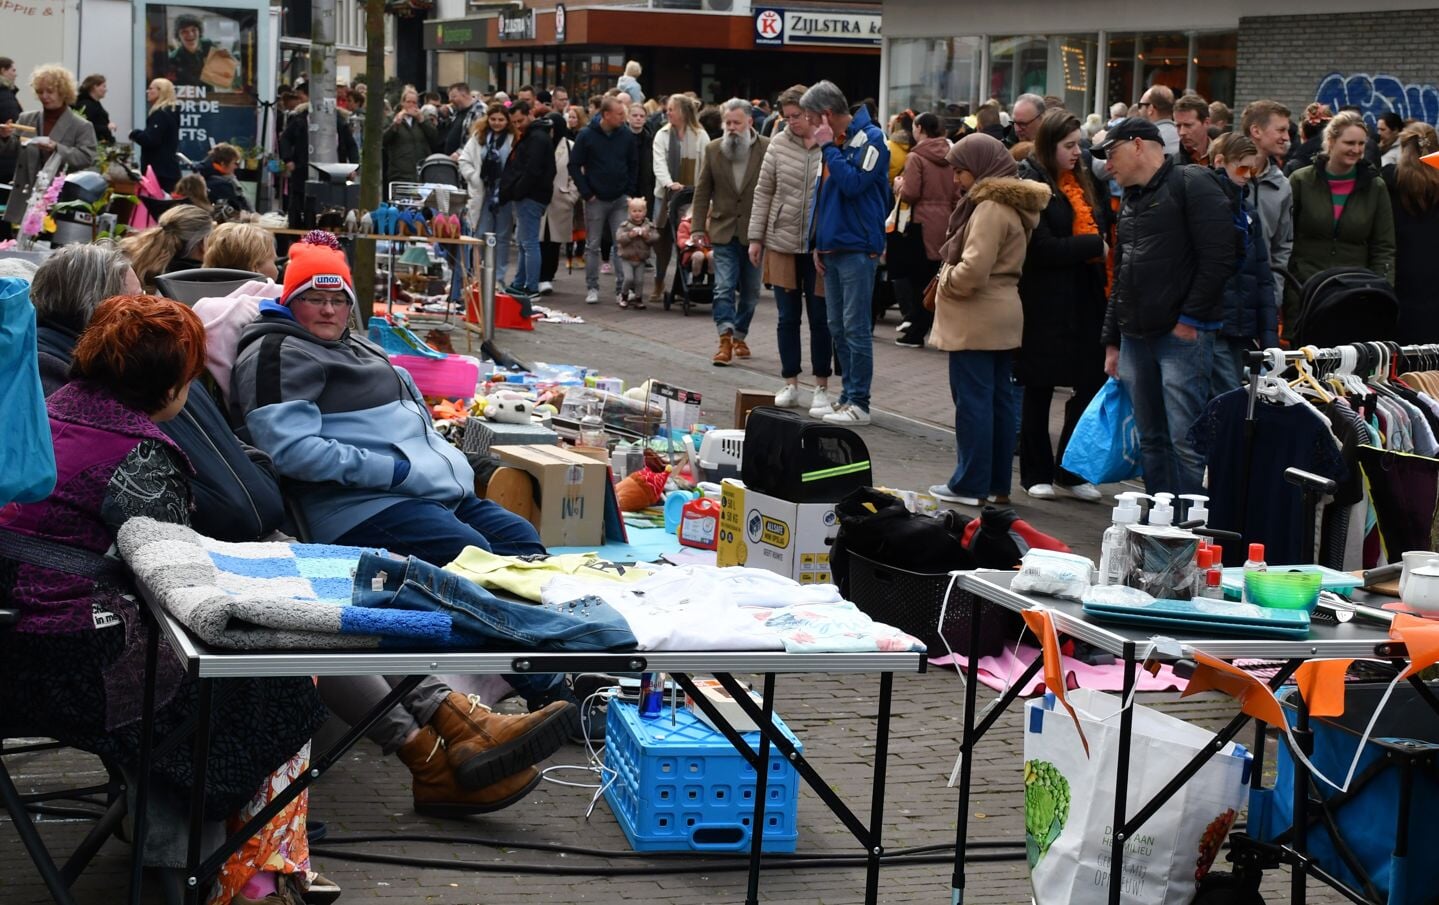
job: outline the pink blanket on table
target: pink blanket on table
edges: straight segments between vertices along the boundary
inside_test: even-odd
[[[1012,645],[1006,647],[999,656],[980,657],[978,678],[987,687],[1001,691],[1021,677],[1026,668],[1040,656],[1039,648],[1029,644],[1020,644],[1017,649]],[[1067,689],[1080,688],[1111,692],[1122,692],[1124,670],[1122,662],[1097,666],[1090,665],[1074,658],[1063,657]],[[1177,676],[1168,665],[1160,667],[1157,676],[1141,669],[1137,671],[1138,691],[1160,691],[1183,690],[1187,685],[1186,680]],[[944,654],[929,660],[930,665],[967,669],[968,659],[960,654]],[[1022,696],[1042,695],[1046,690],[1042,670],[1021,689]]]

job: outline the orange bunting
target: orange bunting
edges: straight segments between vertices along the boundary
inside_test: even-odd
[[[1029,629],[1041,641],[1044,680],[1047,690],[1053,694],[1069,714],[1074,723],[1087,757],[1089,753],[1089,746],[1077,713],[1067,699],[1067,689],[1057,631],[1049,612],[1041,609],[1029,609],[1020,614]]]
[[[1345,676],[1349,667],[1353,663],[1353,658],[1311,661],[1303,664],[1295,671],[1295,681],[1312,717],[1337,717],[1343,715],[1345,707]]]
[[[1403,642],[1406,646],[1409,665],[1401,676],[1406,679],[1439,661],[1439,623],[1406,614],[1397,614],[1392,622],[1389,634],[1392,639]]]
[[[1241,712],[1271,725],[1281,726],[1285,724],[1282,708],[1272,691],[1265,683],[1254,676],[1230,664],[1201,652],[1195,652],[1194,658],[1198,666],[1181,697],[1209,690],[1219,691],[1239,701]]]

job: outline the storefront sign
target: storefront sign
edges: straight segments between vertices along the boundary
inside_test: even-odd
[[[531,40],[536,39],[535,15],[533,8],[516,11],[502,11],[498,20],[498,36],[501,41]]]
[[[136,97],[144,98],[145,85],[155,78],[165,78],[174,83],[180,121],[179,150],[193,161],[203,159],[211,146],[221,142],[231,142],[245,149],[255,145],[255,113],[258,97],[256,63],[258,51],[258,13],[256,9],[204,7],[181,5],[147,5],[144,12],[145,52],[144,83],[137,86]]]
[[[471,49],[485,46],[484,20],[461,20],[463,21],[424,23],[431,39],[425,43],[426,49],[445,50]]]
[[[881,26],[882,17],[878,14],[818,11],[814,10],[786,10],[770,7],[757,7],[754,11],[755,33],[754,42],[757,46],[802,45],[856,46],[880,46],[882,37]]]
[[[565,5],[561,3],[556,5],[554,13],[554,17],[555,39],[556,43],[564,43],[566,39],[566,27],[567,13]]]

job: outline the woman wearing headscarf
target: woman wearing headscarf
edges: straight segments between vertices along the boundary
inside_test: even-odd
[[[957,465],[948,483],[931,486],[930,493],[941,500],[975,506],[986,498],[1007,504],[1012,477],[1012,461],[1015,443],[1013,391],[1011,381],[1011,352],[1022,344],[1023,312],[1018,287],[1031,235],[1052,194],[1047,185],[1016,178],[1017,165],[1001,141],[982,133],[964,136],[947,154],[961,197],[950,219],[938,281],[931,344],[949,353],[950,388],[955,406]]]

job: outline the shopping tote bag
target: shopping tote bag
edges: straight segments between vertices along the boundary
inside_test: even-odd
[[[1067,691],[1089,745],[1087,757],[1073,718],[1048,695],[1028,702],[1025,707],[1024,764],[1026,847],[1034,896],[1038,905],[1104,905],[1108,902],[1111,844],[1119,740],[1120,698],[1083,688]],[[1187,905],[1194,899],[1197,880],[1208,871],[1247,797],[1252,759],[1242,747],[1231,742],[1126,842],[1120,902],[1124,905]],[[1212,733],[1136,703],[1134,708],[1127,805],[1130,816],[1151,799],[1194,754],[1212,744]]]
[[[29,283],[18,278],[0,278],[0,412],[5,412],[5,430],[0,432],[0,507],[12,502],[34,502],[48,497],[55,483],[56,471],[49,421],[38,370],[35,311],[29,300]]]
[[[1141,476],[1141,465],[1139,435],[1134,416],[1133,406],[1123,385],[1116,378],[1110,378],[1090,402],[1075,427],[1062,460],[1062,466],[1093,484],[1111,483]]]

